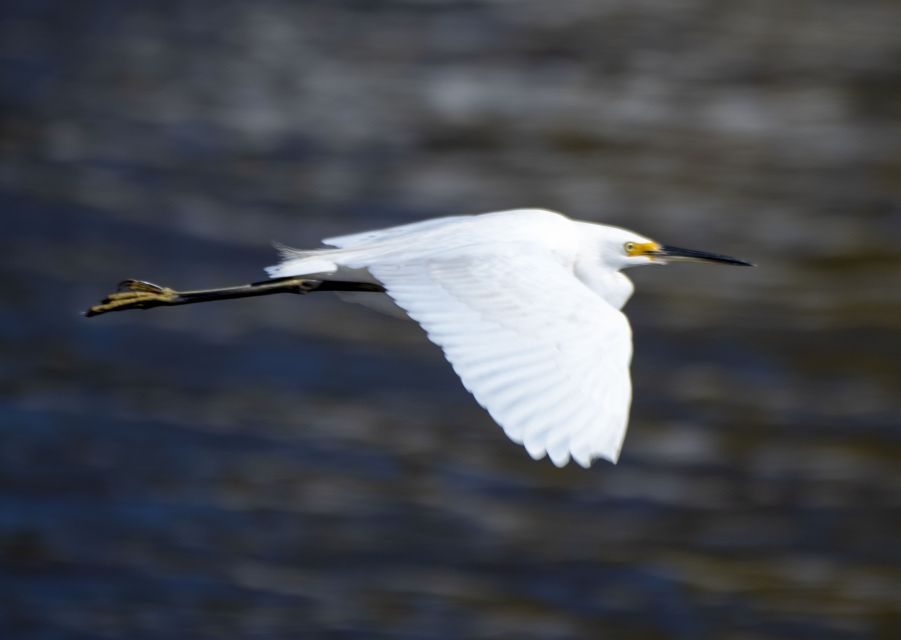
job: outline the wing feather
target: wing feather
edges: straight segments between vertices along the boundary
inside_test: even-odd
[[[626,430],[631,396],[629,369],[631,357],[631,330],[624,315],[585,286],[572,273],[549,254],[488,251],[481,253],[470,250],[400,263],[368,265],[370,273],[384,285],[389,296],[425,329],[430,339],[440,347],[466,387],[515,442],[523,444],[533,459],[548,455],[554,464],[561,467],[571,459],[586,468],[597,456],[616,462]]]
[[[471,220],[472,216],[463,215],[461,216],[449,216],[437,218],[376,230],[327,238],[322,240],[323,244],[340,248],[344,248],[381,242],[394,239],[414,233],[418,233],[435,229],[440,229],[455,221]]]

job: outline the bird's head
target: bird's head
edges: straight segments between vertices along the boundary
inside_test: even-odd
[[[625,230],[617,229],[616,233],[607,238],[607,249],[606,253],[619,268],[624,268],[649,264],[665,264],[676,261],[718,263],[739,266],[753,266],[752,263],[729,256],[665,245]]]

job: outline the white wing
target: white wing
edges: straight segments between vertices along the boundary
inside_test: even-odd
[[[472,219],[470,215],[450,216],[425,220],[383,229],[332,237],[323,239],[322,243],[333,247],[344,248],[381,242],[394,239],[409,234],[427,231],[444,227],[453,222]]]
[[[430,340],[440,347],[465,386],[515,442],[523,444],[535,460],[547,454],[556,466],[564,466],[571,458],[586,468],[596,456],[616,462],[626,430],[631,396],[629,365],[632,351],[630,326],[625,316],[594,293],[549,254],[509,251],[500,254],[496,251],[447,255],[398,264],[369,265],[370,273],[382,282],[393,300],[426,330]]]

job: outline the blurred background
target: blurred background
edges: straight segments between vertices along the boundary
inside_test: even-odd
[[[901,632],[901,8],[897,1],[529,0],[143,1],[6,0],[0,4],[0,284],[0,637],[14,639],[99,638],[481,638],[796,639],[897,638]],[[619,466],[600,461],[589,471],[532,461],[480,410],[418,328],[321,295],[287,296],[85,318],[78,314],[130,276],[185,289],[256,281],[276,258],[270,241],[314,247],[322,237],[444,215],[525,206],[556,208],[574,217],[622,225],[668,243],[736,255],[759,263],[754,271],[685,265],[631,272],[639,291],[628,308],[636,336],[633,419]]]

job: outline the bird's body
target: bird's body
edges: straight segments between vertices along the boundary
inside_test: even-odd
[[[620,271],[626,267],[686,260],[749,265],[735,258],[662,245],[626,229],[572,220],[558,213],[537,209],[522,209],[477,215],[448,217],[323,240],[328,247],[304,251],[281,247],[283,262],[268,269],[271,280],[235,287],[194,291],[178,291],[141,281],[124,281],[123,288],[88,310],[88,316],[129,309],[263,295],[331,290],[384,309],[377,293],[386,293],[389,310],[405,314],[421,325],[431,341],[440,347],[465,386],[512,440],[523,445],[534,459],[547,455],[558,467],[572,460],[587,468],[596,457],[616,462],[625,436],[631,399],[629,367],[632,354],[631,328],[621,309],[633,292],[633,283]]]
[[[556,212],[538,209],[520,209],[472,215],[443,217],[379,230],[324,239],[322,243],[334,248],[303,250],[281,247],[284,261],[266,270],[271,277],[304,276],[322,276],[341,280],[382,284],[372,271],[382,266],[442,260],[474,265],[491,257],[497,259],[506,254],[525,254],[536,261],[536,266],[546,259],[558,264],[614,307],[620,310],[635,289],[630,280],[619,271],[621,263],[605,264],[602,259],[609,252],[611,242],[617,250],[629,239],[651,242],[632,232],[608,226],[572,220]]]
[[[571,220],[558,213],[537,209],[523,209],[468,216],[456,216],[323,240],[332,247],[307,251],[282,248],[283,262],[266,270],[275,279],[295,276],[381,285],[394,303],[425,330],[430,340],[441,348],[465,386],[515,442],[523,444],[535,460],[547,454],[555,465],[563,467],[570,459],[587,468],[596,457],[617,461],[626,430],[631,399],[629,366],[632,354],[631,327],[620,310],[634,291],[632,283],[620,270],[633,265],[661,263],[678,257],[742,263],[726,257],[668,248],[621,228]]]

